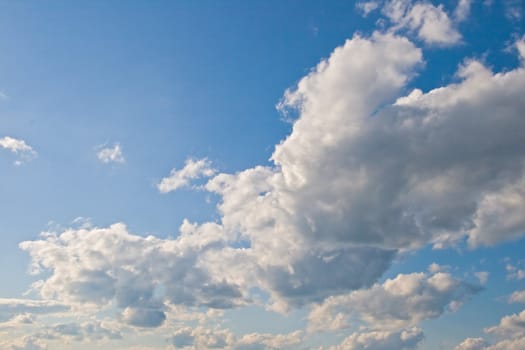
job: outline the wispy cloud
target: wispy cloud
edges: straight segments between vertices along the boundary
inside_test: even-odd
[[[99,146],[99,150],[97,153],[97,158],[103,163],[119,163],[121,164],[125,162],[125,160],[120,143],[115,143],[114,145],[109,147],[103,146]]]

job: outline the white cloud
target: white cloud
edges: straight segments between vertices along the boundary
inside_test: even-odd
[[[489,346],[484,350],[521,350],[525,348],[525,337],[521,336],[516,338],[503,340],[491,346]]]
[[[24,299],[4,298],[0,298],[0,322],[8,320],[17,315],[30,314],[43,314],[63,312],[69,309],[67,306],[59,302],[51,300],[38,300]]]
[[[368,16],[368,14],[377,9],[380,5],[381,4],[377,1],[368,1],[364,2],[360,2],[356,3],[356,8],[361,12],[364,17]]]
[[[171,340],[173,344],[176,348],[187,349],[200,349],[231,348],[235,341],[235,337],[230,331],[221,329],[210,329],[202,327],[193,328],[189,327],[185,327],[176,331]]]
[[[414,327],[404,330],[391,332],[387,331],[378,331],[355,333],[344,339],[341,344],[331,347],[327,350],[389,350],[394,349],[407,350],[416,349],[424,337],[422,330]]]
[[[477,271],[479,272],[475,272],[474,274],[479,281],[481,285],[485,285],[488,281],[488,280],[490,273],[486,271]]]
[[[0,138],[0,147],[8,150],[20,156],[19,160],[15,161],[15,164],[18,165],[22,164],[24,161],[28,161],[36,157],[37,153],[33,149],[32,147],[27,144],[24,140],[13,138],[8,136],[4,136],[6,137]]]
[[[235,350],[275,350],[296,349],[298,345],[302,344],[304,335],[302,331],[295,331],[290,333],[284,334],[256,333],[245,334],[236,341]]]
[[[482,338],[467,338],[454,348],[454,350],[485,350],[488,345],[486,341]]]
[[[433,264],[430,264],[427,270],[431,273],[434,274],[438,272],[443,272],[450,269],[450,266],[444,265],[440,265],[436,263],[431,263]]]
[[[525,290],[520,290],[522,291],[516,291],[512,293],[508,300],[509,303],[525,303]]]
[[[198,226],[185,222],[181,227],[181,234],[176,240],[160,239],[150,236],[146,238],[130,234],[123,224],[116,224],[106,228],[90,228],[70,229],[59,234],[47,233],[42,240],[20,243],[21,248],[29,252],[32,258],[34,274],[44,270],[50,274],[32,288],[45,298],[56,299],[78,310],[88,312],[91,306],[95,310],[112,305],[121,310],[121,320],[130,325],[141,327],[158,327],[166,318],[165,313],[168,303],[192,306],[205,306],[215,308],[228,308],[244,302],[244,297],[238,286],[220,276],[211,275],[207,269],[204,260],[208,250],[221,248],[226,245],[220,226],[211,223]]]
[[[469,16],[473,0],[459,0],[456,8],[454,12],[454,19],[457,21],[463,21]]]
[[[97,153],[97,157],[101,162],[106,163],[123,163],[126,161],[125,160],[120,143],[115,143],[112,147],[108,147],[102,146],[100,149]]]
[[[303,332],[297,331],[285,334],[255,333],[246,334],[238,337],[228,330],[217,328],[213,329],[202,327],[183,327],[175,332],[171,339],[171,343],[178,349],[193,349],[197,350],[204,349],[213,349],[217,348],[235,350],[278,350],[297,349],[296,346],[301,344],[303,340]]]
[[[167,193],[189,185],[190,181],[201,178],[207,178],[213,176],[217,171],[212,167],[211,163],[207,158],[195,160],[193,159],[187,159],[183,168],[179,170],[175,169],[172,169],[169,176],[162,179],[157,186],[158,190],[163,193]]]
[[[382,284],[375,284],[368,289],[358,290],[346,295],[331,297],[313,308],[308,317],[310,331],[334,330],[348,327],[350,324],[348,320],[358,318],[365,322],[371,327],[383,329],[399,329],[409,326],[413,326],[424,320],[438,317],[448,310],[455,311],[467,300],[482,288],[454,278],[448,273],[439,272],[432,275],[428,275],[424,273],[400,274],[396,278],[387,280]]]
[[[521,280],[525,278],[525,269],[522,269],[509,263],[505,265],[505,269],[507,273],[507,279],[512,280]]]
[[[118,326],[118,325],[105,321],[92,321],[61,323],[43,326],[41,331],[37,332],[32,336],[36,339],[46,339],[58,342],[67,343],[72,341],[81,342],[88,341],[111,340],[122,339],[122,335]]]
[[[525,310],[524,310],[518,314],[513,314],[508,316],[504,316],[500,321],[499,325],[487,328],[484,331],[487,333],[491,333],[503,336],[525,336]]]
[[[25,336],[15,340],[0,340],[0,348],[4,350],[48,350],[47,346],[40,340],[36,339],[31,336]]]
[[[501,339],[492,345],[481,338],[469,338],[465,340],[454,349],[457,350],[520,350],[525,348],[525,310],[518,314],[514,314],[503,317],[498,325],[484,329],[484,332],[500,338]]]
[[[515,46],[522,61],[523,62],[525,62],[525,34],[523,37],[516,41]]]
[[[454,26],[453,22],[444,10],[442,5],[435,6],[428,2],[421,1],[401,0],[390,0],[385,2],[382,12],[393,24],[392,30],[396,31],[404,29],[417,33],[418,38],[430,45],[449,46],[457,44],[461,42],[461,36]],[[467,7],[467,1],[462,0],[458,6],[461,15],[464,15]]]

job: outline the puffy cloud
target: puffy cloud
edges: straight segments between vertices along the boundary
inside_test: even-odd
[[[212,177],[217,171],[212,167],[211,163],[207,158],[195,160],[193,159],[187,159],[183,168],[179,170],[175,169],[172,169],[169,176],[162,179],[157,186],[159,191],[163,193],[167,193],[189,185],[190,181],[193,180],[205,177]]]
[[[505,186],[500,190],[496,192],[487,194],[480,202],[477,212],[474,218],[475,227],[470,232],[470,242],[473,244],[493,244],[504,238],[508,239],[519,238],[524,234],[525,222],[525,218],[523,214],[525,211],[525,177],[524,177],[516,183]],[[504,220],[499,219],[504,217]]]
[[[485,349],[483,350],[520,350],[525,348],[525,337],[521,336],[523,337],[519,337],[511,339],[506,339],[499,342],[491,346],[489,346]]]
[[[97,157],[101,162],[106,163],[123,163],[126,161],[125,160],[120,143],[116,143],[111,147],[101,147],[101,148],[97,153]]]
[[[24,140],[13,138],[8,136],[4,136],[6,137],[0,138],[0,147],[8,150],[20,156],[22,158],[14,162],[16,165],[20,165],[23,161],[27,161],[33,159],[37,154],[32,147],[27,144]]]
[[[14,317],[14,316],[26,314],[47,314],[63,312],[69,309],[67,306],[59,302],[51,300],[40,300],[20,299],[0,298],[0,321],[5,321]]]
[[[176,331],[171,341],[176,348],[191,349],[220,349],[229,348],[235,343],[235,338],[233,334],[227,330],[217,329],[210,329],[202,327],[193,328],[189,327],[185,327]]]
[[[8,340],[4,341],[0,340],[0,348],[7,350],[48,350],[47,346],[41,341],[31,336],[25,336],[21,338],[14,340]]]
[[[461,36],[455,28],[453,22],[444,10],[442,5],[435,6],[428,2],[421,1],[401,0],[390,0],[385,2],[382,12],[393,24],[392,30],[396,30],[406,29],[417,34],[418,38],[431,45],[436,45],[447,46],[457,44],[461,41]],[[463,19],[458,16],[466,16],[470,7],[470,1],[466,0],[461,0],[456,11],[457,19]]]
[[[467,338],[455,347],[454,350],[485,350],[488,345],[486,341],[482,338]]]
[[[378,331],[355,333],[344,339],[341,344],[331,347],[327,350],[388,350],[392,349],[407,350],[415,349],[424,337],[422,330],[414,327],[404,330],[391,332],[387,331]]]
[[[303,342],[303,331],[295,331],[290,333],[284,334],[255,333],[247,334],[238,339],[234,348],[236,350],[276,350],[296,348],[296,346]]]
[[[185,327],[176,331],[171,338],[171,342],[176,348],[187,349],[216,349],[214,348],[237,350],[280,350],[291,349],[303,342],[303,334],[300,330],[286,334],[252,333],[246,334],[239,338],[234,335],[229,330],[221,329],[211,329],[203,327]]]
[[[367,176],[359,166],[355,167],[348,153],[351,146],[348,141],[357,136],[370,115],[381,105],[393,99],[412,74],[412,69],[421,62],[421,52],[406,39],[389,34],[376,34],[368,40],[357,36],[334,51],[330,58],[320,63],[314,71],[299,82],[296,90],[287,91],[280,107],[298,107],[302,114],[294,124],[292,134],[278,145],[272,157],[276,167],[257,167],[234,174],[219,174],[208,182],[207,189],[220,195],[222,199],[219,208],[226,231],[239,233],[242,239],[249,242],[248,254],[255,260],[260,283],[276,298],[288,305],[297,305],[320,300],[331,294],[339,293],[371,284],[386,270],[395,254],[396,244],[383,244],[382,238],[397,237],[391,233],[370,232],[365,225],[376,216],[367,206],[380,198],[370,198],[371,192],[366,188]],[[376,218],[387,221],[388,217],[378,212]],[[370,213],[363,217],[364,210]],[[282,302],[277,308],[285,307]]]
[[[498,325],[484,329],[485,333],[496,335],[501,340],[491,345],[482,338],[469,338],[465,340],[454,349],[457,350],[519,350],[525,348],[525,310],[520,313],[506,316],[503,317]]]
[[[131,325],[142,327],[157,327],[165,320],[165,309],[168,303],[206,306],[218,308],[231,307],[243,302],[244,296],[236,285],[227,283],[219,276],[211,276],[204,266],[200,266],[201,261],[205,256],[207,250],[225,246],[220,226],[211,223],[199,226],[185,222],[181,227],[181,235],[175,240],[164,240],[150,236],[146,238],[130,234],[123,224],[116,224],[106,228],[92,228],[70,229],[58,234],[46,233],[43,240],[22,242],[20,247],[29,252],[32,258],[34,272],[47,271],[49,276],[35,285],[35,289],[44,297],[56,299],[74,307],[86,309],[89,305],[98,307],[113,305],[123,310],[121,320]]]
[[[433,274],[438,272],[442,272],[446,271],[450,269],[450,266],[446,265],[440,265],[436,263],[431,263],[428,267],[428,271]]]
[[[487,328],[484,331],[487,333],[492,333],[504,336],[512,335],[513,336],[525,336],[525,310],[524,310],[518,314],[513,314],[508,316],[504,316],[500,321],[499,325]]]
[[[516,291],[511,294],[508,300],[509,303],[525,303],[525,290],[520,290],[522,291]]]
[[[415,325],[424,320],[438,317],[447,310],[455,311],[460,305],[480,290],[480,286],[475,286],[454,278],[450,274],[439,272],[430,276],[424,273],[400,274],[396,278],[387,280],[382,284],[375,284],[370,289],[358,290],[346,295],[337,296],[328,298],[325,302],[314,307],[309,316],[309,329],[313,331],[326,330],[332,330],[349,327],[348,319],[360,318],[372,327],[383,329],[396,329]]]
[[[102,321],[87,321],[89,322],[77,323],[62,323],[47,327],[47,328],[43,335],[44,336],[49,339],[64,339],[69,338],[78,341],[90,340],[90,341],[107,339],[111,340],[123,338],[118,328],[110,323]]]

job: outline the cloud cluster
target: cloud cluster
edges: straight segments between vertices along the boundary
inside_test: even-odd
[[[68,311],[70,308],[62,303],[50,300],[41,300],[19,299],[0,298],[0,323],[9,320],[18,315],[31,314],[48,314]]]
[[[0,339],[0,348],[7,350],[48,350],[47,346],[40,340],[34,338],[36,337],[26,336],[19,339],[13,340],[9,340],[5,341]]]
[[[422,330],[418,328],[414,327],[405,330],[397,331],[378,331],[355,333],[346,338],[338,345],[329,348],[328,350],[389,350],[393,349],[406,350],[416,349],[424,337]]]
[[[485,350],[488,345],[488,343],[482,338],[467,338],[455,347],[454,350]]]
[[[525,223],[522,219],[525,154],[523,147],[525,71],[522,67],[496,75],[478,61],[467,61],[458,71],[458,82],[424,93],[418,89],[401,98],[408,82],[423,62],[422,51],[406,38],[389,33],[374,33],[369,39],[354,35],[285,94],[280,108],[295,108],[300,112],[291,134],[277,146],[271,158],[274,166],[259,166],[231,174],[216,174],[204,187],[220,196],[220,222],[200,225],[183,223],[179,237],[174,240],[131,235],[121,223],[105,228],[71,230],[21,245],[31,256],[35,265],[49,272],[38,288],[44,298],[54,298],[72,304],[116,305],[121,311],[121,319],[131,325],[156,327],[163,323],[166,309],[170,304],[227,308],[250,302],[250,291],[256,288],[268,294],[271,308],[283,311],[372,285],[387,269],[399,250],[415,249],[430,243],[440,246],[453,243],[467,236],[471,245],[489,244],[520,237],[525,231]],[[442,278],[454,288],[439,295],[436,308],[420,309],[404,320],[409,323],[441,313],[441,308],[456,300],[456,290],[469,294],[466,286],[443,273],[431,277],[414,275],[404,277],[429,288],[432,281]],[[183,169],[174,171],[159,184],[159,190],[167,192],[188,184],[191,179],[212,176],[215,172],[206,159],[188,161]],[[370,289],[387,295],[384,285]]]
[[[297,331],[285,334],[277,334],[255,333],[246,334],[240,337],[236,336],[228,330],[220,329],[212,329],[201,327],[192,328],[190,327],[185,327],[176,331],[171,338],[171,343],[178,349],[213,349],[217,348],[221,349],[238,350],[278,350],[295,349],[303,340],[303,332]]]
[[[210,223],[199,227],[186,222],[181,226],[181,235],[175,240],[163,240],[150,236],[146,238],[130,234],[123,224],[115,224],[107,228],[96,228],[70,229],[58,235],[48,233],[45,240],[21,243],[21,248],[29,252],[33,260],[34,274],[44,270],[49,272],[49,276],[44,280],[36,283],[34,287],[44,299],[57,299],[75,308],[104,307],[115,306],[121,310],[121,320],[127,324],[139,327],[158,327],[166,319],[165,310],[169,303],[191,306],[195,305],[216,308],[228,308],[244,302],[244,296],[237,285],[229,283],[219,276],[211,275],[205,266],[201,266],[201,261],[205,258],[207,250],[223,247],[225,243],[220,226]]]
[[[492,345],[483,338],[467,338],[456,347],[455,350],[519,350],[525,348],[525,310],[520,313],[506,316],[503,317],[498,325],[484,329],[484,333],[495,335],[501,339]]]
[[[446,46],[453,45],[459,43],[461,39],[460,33],[454,28],[454,24],[443,8],[443,5],[435,6],[428,2],[422,1],[413,2],[410,0],[388,0],[381,11],[393,24],[393,30],[400,30],[405,29],[410,31],[416,33],[418,38],[428,44]],[[466,15],[466,6],[460,2],[459,15]]]
[[[446,273],[438,272],[429,276],[424,273],[400,274],[396,278],[387,280],[382,284],[376,284],[368,289],[355,291],[349,294],[331,297],[313,308],[308,317],[310,331],[335,330],[350,327],[350,319],[360,319],[373,328],[378,328],[383,330],[403,328],[416,325],[423,320],[436,318],[448,310],[454,311],[473,295],[481,290],[481,288],[457,279]]]

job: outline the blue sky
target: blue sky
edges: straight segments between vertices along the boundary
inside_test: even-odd
[[[525,348],[525,258],[525,160],[524,143],[525,39],[524,2],[517,0],[461,0],[457,1],[381,0],[360,2],[346,1],[179,1],[1,2],[0,21],[0,265],[0,349],[216,349],[406,349],[504,350]]]

